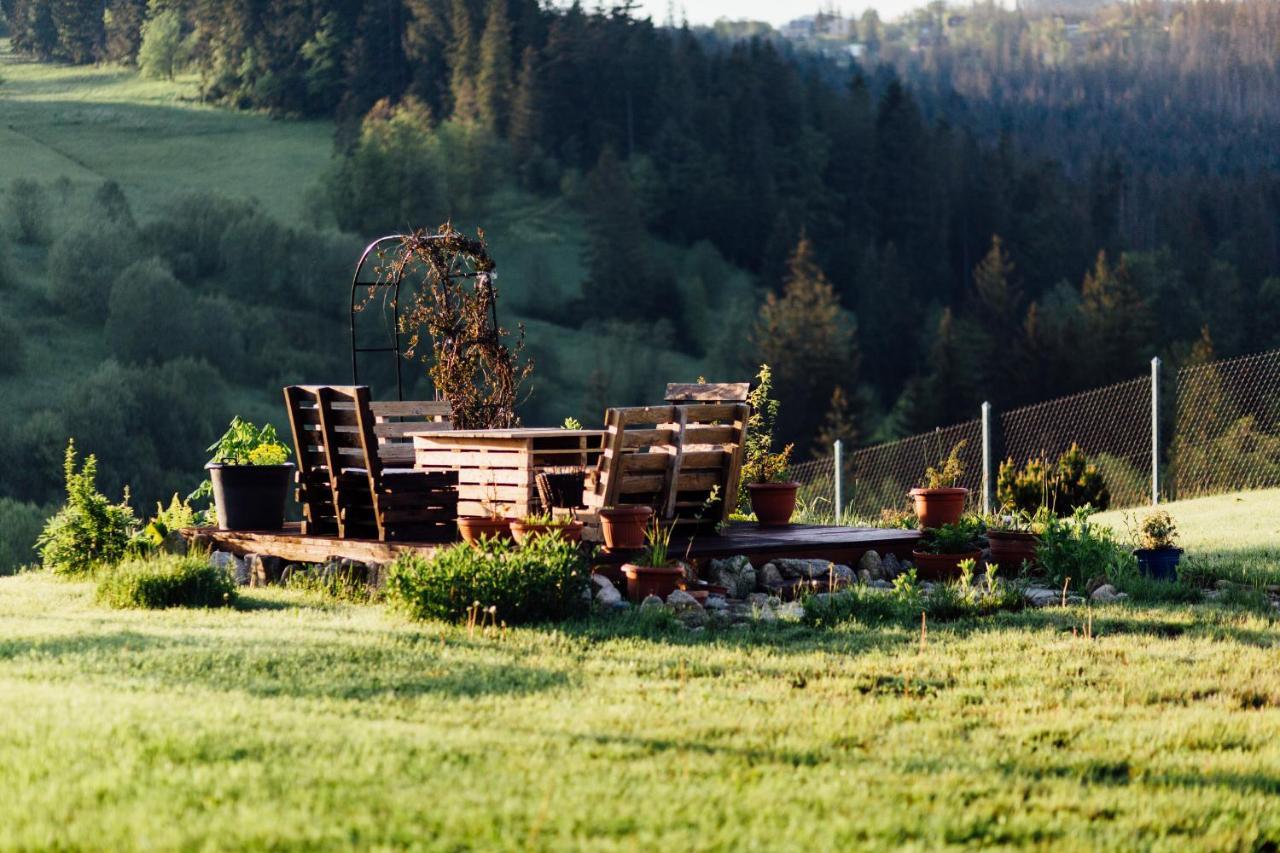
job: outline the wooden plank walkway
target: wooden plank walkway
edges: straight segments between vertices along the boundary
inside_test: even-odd
[[[750,523],[734,523],[718,534],[709,533],[696,536],[689,554],[696,562],[742,554],[761,565],[772,558],[817,558],[854,566],[864,553],[871,549],[906,559],[920,536],[917,531],[806,525],[794,525],[784,528],[760,528]],[[384,542],[368,539],[339,539],[331,535],[302,535],[297,523],[290,523],[282,531],[223,531],[208,527],[186,529],[181,532],[190,542],[241,556],[248,553],[275,556],[289,562],[319,563],[335,557],[367,562],[387,563],[403,552],[433,553],[448,544],[436,542]],[[683,556],[688,541],[677,535],[671,542],[672,555]]]

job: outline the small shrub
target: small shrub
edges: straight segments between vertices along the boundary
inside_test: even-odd
[[[99,323],[109,306],[111,289],[117,278],[136,259],[138,242],[136,233],[127,227],[103,220],[72,229],[60,235],[49,249],[46,288],[50,302],[67,314],[84,321]],[[153,314],[151,320],[169,322],[172,317]]]
[[[161,362],[178,355],[190,353],[192,343],[203,338],[190,320],[191,296],[183,285],[179,283],[162,260],[152,257],[132,263],[115,278],[108,298],[105,335],[112,352],[125,363]]]
[[[959,453],[967,446],[967,440],[960,440],[951,449],[948,455],[939,462],[938,467],[931,466],[926,469],[924,480],[924,487],[931,489],[953,488],[958,486],[964,473],[964,465]]]
[[[75,446],[72,440],[68,445],[64,460],[67,502],[46,524],[36,543],[45,567],[57,574],[82,577],[102,566],[112,567],[123,558],[133,536],[137,520],[126,499],[116,505],[96,490],[97,460],[92,453],[85,459],[82,469],[77,472]]]
[[[1141,548],[1152,550],[1171,549],[1176,547],[1177,531],[1176,525],[1171,515],[1165,510],[1156,510],[1143,517],[1139,530],[1139,544]]]
[[[413,553],[400,556],[389,569],[387,592],[389,600],[416,619],[462,620],[475,601],[486,607],[495,607],[498,619],[513,624],[563,619],[583,612],[588,600],[589,569],[578,547],[557,537],[536,537],[519,549],[505,542],[487,541],[481,546],[457,545],[426,558]]]
[[[101,573],[98,580],[97,601],[112,607],[158,609],[173,607],[219,607],[233,605],[236,595],[234,580],[226,569],[213,566],[207,554],[193,554],[185,556],[163,555],[133,558]]]
[[[34,504],[21,502],[10,498],[0,498],[0,576],[14,573],[35,562],[35,544],[44,523],[46,512]]]
[[[13,222],[15,239],[20,243],[31,245],[40,245],[47,242],[51,233],[50,214],[50,203],[47,191],[33,179],[19,178],[12,181],[9,187],[7,201],[10,214]]]
[[[779,402],[772,398],[772,376],[770,366],[762,363],[757,378],[757,384],[747,397],[750,409],[743,449],[744,453],[739,500],[739,506],[746,506],[749,502],[746,483],[785,482],[789,475],[791,454],[794,446],[788,443],[778,451],[773,451],[775,429],[779,412]]]
[[[1076,589],[1082,589],[1091,578],[1104,575],[1110,579],[1137,571],[1135,559],[1128,549],[1117,542],[1111,530],[1091,523],[1092,510],[1085,506],[1076,510],[1070,519],[1050,518],[1045,525],[1037,551],[1037,562],[1055,585],[1061,585],[1069,578]]]
[[[1110,491],[1097,465],[1090,462],[1083,450],[1075,443],[1059,457],[1055,466],[1050,470],[1043,459],[1031,459],[1019,470],[1011,458],[1000,465],[997,480],[997,496],[1002,506],[1030,513],[1047,506],[1060,515],[1068,515],[1087,505],[1100,512],[1108,508],[1111,498]]]

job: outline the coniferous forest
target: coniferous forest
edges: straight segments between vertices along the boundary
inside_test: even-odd
[[[450,218],[482,222],[498,191],[512,184],[537,197],[563,199],[581,212],[588,231],[582,278],[562,302],[528,309],[569,328],[632,329],[738,379],[764,356],[774,367],[786,436],[807,450],[837,437],[864,444],[971,417],[982,399],[1006,407],[1138,375],[1153,354],[1176,361],[1211,352],[1221,357],[1280,346],[1280,9],[1269,0],[1126,3],[1081,16],[935,4],[894,22],[868,14],[849,23],[856,59],[789,41],[766,27],[697,27],[639,19],[628,6],[551,8],[534,0],[107,0],[41,0],[0,0],[13,48],[45,61],[136,64],[151,77],[196,72],[204,101],[281,118],[332,118],[334,158],[312,191],[313,208],[344,232],[367,236]],[[750,275],[752,288],[719,292],[724,276],[695,276],[669,259],[673,248],[695,249]]]

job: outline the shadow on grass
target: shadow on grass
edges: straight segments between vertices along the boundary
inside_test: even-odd
[[[491,695],[526,695],[562,687],[570,683],[567,673],[509,662],[485,662],[460,659],[455,649],[447,649],[425,639],[392,634],[362,637],[362,644],[345,638],[267,643],[246,638],[237,644],[218,634],[193,639],[125,632],[0,641],[0,665],[39,664],[38,676],[44,680],[95,678],[131,681],[149,689],[200,686],[218,690],[241,691],[254,696],[347,700],[402,699],[423,696],[467,698]]]

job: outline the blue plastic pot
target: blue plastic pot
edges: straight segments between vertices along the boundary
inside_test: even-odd
[[[1178,578],[1176,568],[1184,551],[1179,548],[1164,548],[1160,549],[1137,549],[1133,552],[1138,562],[1141,572],[1150,578],[1163,581],[1174,581]]]

